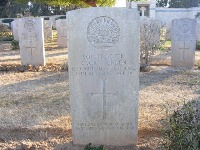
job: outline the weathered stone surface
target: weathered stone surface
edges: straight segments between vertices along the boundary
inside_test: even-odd
[[[19,22],[19,31],[18,29],[19,35],[19,41],[20,51],[21,61],[22,65],[31,65],[36,66],[41,65],[45,65],[45,56],[44,43],[43,24],[43,19],[41,18],[22,18],[18,20]]]
[[[192,68],[194,65],[195,56],[196,42],[196,20],[192,19],[176,19],[178,20],[173,20],[172,25],[172,48],[171,59],[171,63],[173,67],[177,67]]]
[[[60,20],[56,20],[56,24],[57,34],[57,40],[58,46],[63,47],[67,47],[67,25],[66,27],[67,24],[66,19],[58,19]]]
[[[71,110],[72,116],[72,124],[73,140],[74,144],[86,144],[90,143],[117,146],[135,145],[137,141],[138,123],[138,99],[139,77],[139,17],[138,12],[130,9],[122,8],[91,8],[87,9],[83,9],[67,12],[67,25],[69,53],[69,67],[70,89],[70,96],[72,108]]]
[[[14,39],[14,40],[19,41],[18,28],[19,30],[18,25],[18,19],[15,19],[12,23],[12,31]]]
[[[44,28],[44,38],[47,39],[52,39],[53,36],[52,31],[52,24],[51,20],[44,20],[44,24],[42,25],[44,25],[43,30]]]
[[[200,17],[198,17],[196,18],[197,22],[196,31],[197,41],[200,41]]]

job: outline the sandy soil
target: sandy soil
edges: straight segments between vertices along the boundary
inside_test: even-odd
[[[72,144],[71,122],[70,112],[69,93],[68,72],[60,70],[55,71],[49,70],[43,71],[26,71],[22,72],[14,71],[0,71],[0,149],[5,150],[12,150],[19,149],[32,150],[36,149],[41,150],[49,150],[53,149],[60,150],[83,150],[84,146],[77,146]],[[136,148],[129,146],[131,147],[122,148],[110,147],[106,150],[123,150],[127,149],[131,150],[135,149],[148,150],[158,149],[162,143],[161,133],[160,131],[163,119],[166,119],[166,108],[173,110],[180,106],[185,102],[191,101],[195,99],[200,99],[200,70],[196,67],[191,70],[174,69],[169,66],[170,62],[169,51],[164,51],[154,56],[152,62],[152,72],[141,72],[140,75],[139,112],[139,131],[138,144]],[[67,48],[57,48],[55,41],[45,44],[46,52],[47,64],[54,64],[61,65],[67,61]],[[19,51],[10,50],[9,46],[6,47],[4,42],[4,48],[0,49],[0,65],[20,65]],[[196,51],[196,60],[200,60],[200,52]]]

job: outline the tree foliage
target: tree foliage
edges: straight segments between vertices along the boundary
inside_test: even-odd
[[[168,0],[157,0],[156,2],[156,6],[159,7],[166,7],[168,3]]]
[[[8,0],[0,0],[0,7],[2,7],[6,6],[6,5],[8,2]]]
[[[33,15],[33,16],[48,15],[55,15],[55,13],[58,15],[62,15],[64,12],[64,15],[66,11],[69,10],[75,9],[81,7],[86,7],[93,6],[91,7],[104,6],[111,6],[115,4],[116,0],[0,0],[0,16],[1,18],[12,17],[17,17],[13,14],[22,13],[22,15],[24,11],[28,9]],[[53,10],[53,14],[52,12]]]
[[[93,6],[91,7],[102,6],[110,6],[114,5],[116,0],[16,0],[21,3],[25,3],[32,2],[40,4],[44,4],[52,6],[65,6],[76,5],[84,7]]]
[[[156,0],[156,6],[158,7],[162,7],[177,8],[183,8],[198,7],[200,4],[200,0]],[[141,2],[146,1],[150,1],[148,0],[130,0],[133,1],[137,2],[139,1]]]
[[[169,2],[169,7],[172,8],[187,8],[194,7],[198,7],[200,3],[200,0],[172,0],[170,1]]]
[[[160,7],[164,7],[168,6],[170,8],[185,8],[198,7],[200,4],[200,0],[157,0],[157,6]]]

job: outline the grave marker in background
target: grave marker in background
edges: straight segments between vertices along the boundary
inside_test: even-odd
[[[139,79],[139,37],[139,17],[138,12],[130,9],[122,8],[91,8],[87,9],[81,9],[74,11],[67,12],[68,35],[69,59],[70,95],[71,103],[73,142],[75,144],[88,144],[88,143],[120,146],[133,145],[137,143],[138,121],[138,101]]]
[[[19,22],[19,41],[20,51],[21,61],[22,65],[31,65],[36,66],[41,65],[45,65],[45,56],[44,43],[43,24],[43,19],[41,18],[22,18],[18,20]]]
[[[177,19],[172,21],[172,48],[171,59],[171,63],[173,67],[181,67],[192,68],[194,65],[195,58],[196,42],[196,20],[192,19]]]
[[[196,20],[197,20],[197,24],[196,31],[197,41],[200,41],[200,17],[197,17]]]
[[[14,40],[19,41],[19,37],[18,30],[19,30],[18,23],[18,19],[15,19],[15,20],[11,22],[12,26],[12,31],[14,39]]]
[[[63,47],[67,47],[67,25],[66,27],[67,24],[66,19],[59,19],[57,20],[56,21],[57,36],[57,40],[58,46]]]
[[[53,36],[52,31],[52,24],[51,20],[44,20],[44,24],[43,22],[44,26],[44,38],[47,39],[52,39]]]

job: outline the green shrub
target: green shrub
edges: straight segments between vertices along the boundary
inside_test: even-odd
[[[85,146],[84,150],[105,150],[103,146],[94,147],[90,146],[92,145],[90,142],[89,144]]]
[[[200,101],[193,101],[183,105],[183,107],[178,109],[173,112],[173,114],[168,116],[164,125],[164,130],[163,128],[164,134],[164,139],[165,143],[164,144],[167,149],[172,150],[200,150]]]
[[[161,45],[153,45],[152,49],[157,50],[163,51],[165,48],[163,44],[159,44]]]
[[[200,50],[200,41],[197,41],[196,45],[196,49]]]
[[[197,60],[197,66],[200,70],[200,60]]]
[[[20,49],[19,48],[19,42],[15,40],[12,40],[11,44],[12,48],[12,50]]]

